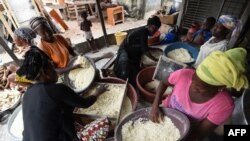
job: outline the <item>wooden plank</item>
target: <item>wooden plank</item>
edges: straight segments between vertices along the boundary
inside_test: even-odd
[[[39,10],[41,14],[41,15],[45,17],[45,15],[43,7],[41,5],[41,1],[39,0],[34,0],[36,5]]]
[[[20,25],[12,9],[7,0],[2,0],[2,2],[5,6],[6,4],[6,8],[7,6],[9,13],[10,11],[10,14],[12,17],[17,27],[17,28],[21,26]]]
[[[11,27],[6,20],[4,16],[2,11],[0,11],[0,19],[2,22],[4,26],[7,30],[7,31],[10,35],[12,38],[13,40],[14,38],[14,33],[11,28]]]
[[[107,69],[111,67],[114,63],[116,59],[117,55],[114,55],[101,69]]]
[[[10,19],[15,29],[18,28],[17,24],[15,22],[12,17],[10,12],[9,12],[8,8],[2,0],[2,4],[5,10],[5,11],[7,14],[8,19]]]
[[[67,4],[94,4],[97,2],[94,0],[86,0],[82,1],[84,0],[78,1],[74,1],[76,2],[71,1],[67,1],[67,0],[64,2]]]
[[[4,9],[3,4],[0,4],[0,11],[4,11]]]
[[[128,83],[129,85],[128,81],[128,77],[125,84],[125,89],[122,95],[122,100],[119,108],[118,115],[116,122],[116,124],[117,126],[120,121],[122,108],[123,102],[124,104],[125,95],[127,95]]]
[[[92,10],[91,4],[88,4],[90,11],[91,12],[90,15],[93,15],[94,13],[93,8]]]
[[[76,16],[78,25],[80,25],[78,13],[77,5],[74,5],[75,11]]]
[[[10,56],[14,61],[17,65],[21,65],[19,60],[16,56],[11,50],[2,38],[1,36],[0,38],[0,43],[1,45]]]

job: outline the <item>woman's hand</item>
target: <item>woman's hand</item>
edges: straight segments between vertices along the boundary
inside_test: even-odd
[[[158,106],[156,107],[153,106],[150,112],[150,120],[154,122],[159,123],[164,120],[163,115],[163,114]]]
[[[108,85],[104,84],[101,85],[96,88],[96,89],[95,93],[93,95],[97,97],[101,94],[108,90]]]

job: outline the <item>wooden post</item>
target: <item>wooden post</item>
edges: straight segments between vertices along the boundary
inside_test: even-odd
[[[77,5],[78,4],[74,4],[74,7],[76,18],[78,25],[80,25],[79,20],[78,12]]]
[[[107,34],[105,25],[103,16],[100,4],[100,0],[96,0],[97,7],[99,16],[100,18],[102,28],[104,36],[105,44],[107,48],[109,45],[107,39]]]
[[[0,43],[1,45],[10,56],[14,61],[17,65],[21,65],[19,60],[9,47],[6,43],[2,38],[1,36],[0,38]]]

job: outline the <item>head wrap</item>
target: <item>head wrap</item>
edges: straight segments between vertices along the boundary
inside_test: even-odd
[[[245,71],[245,61],[247,53],[245,49],[241,48],[235,48],[225,52],[217,51],[215,51],[212,53],[206,58],[204,60],[198,67],[196,71],[197,76],[203,81],[207,83],[208,84],[216,86],[225,86],[229,88],[232,87],[238,90],[249,87],[249,84],[246,76],[244,75]]]
[[[231,35],[232,37],[237,36],[239,36],[242,26],[241,21],[236,18],[236,17],[229,15],[222,15],[221,17],[220,15],[220,19],[219,17],[218,23],[222,24],[224,27],[232,31],[232,35]]]
[[[35,31],[40,25],[45,25],[49,27],[50,27],[48,22],[46,18],[41,16],[37,16],[39,17],[34,17],[30,20],[30,24],[29,22],[31,28]]]
[[[36,38],[36,34],[35,33],[32,29],[25,27],[20,27],[22,28],[17,28],[14,32],[15,35],[21,38],[27,42],[27,43],[32,44],[33,43],[33,39]]]

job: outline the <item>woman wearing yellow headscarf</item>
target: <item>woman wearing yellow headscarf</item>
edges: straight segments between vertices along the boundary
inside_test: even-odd
[[[225,86],[229,88],[236,88],[234,89],[239,90],[242,88],[248,88],[249,86],[247,78],[244,74],[245,70],[245,59],[247,54],[245,49],[241,48],[236,48],[234,49],[228,50],[228,51],[224,53],[219,51],[214,52],[199,65],[196,71],[196,73],[201,80],[208,84],[218,86]]]
[[[159,122],[161,117],[161,113],[159,109],[160,100],[164,92],[168,86],[172,85],[174,88],[171,94],[161,102],[164,107],[172,108],[182,112],[187,115],[190,119],[191,123],[194,125],[190,135],[187,140],[194,141],[199,141],[203,138],[210,134],[216,127],[226,121],[230,117],[232,113],[234,108],[234,104],[233,100],[231,96],[225,88],[234,88],[238,90],[250,87],[248,81],[244,74],[245,72],[245,68],[246,50],[242,48],[236,48],[224,52],[220,51],[216,51],[212,53],[198,66],[197,70],[189,69],[181,69],[174,72],[167,78],[166,77],[167,82],[161,82],[158,88],[154,102],[152,108],[150,115],[151,120],[155,122]]]

